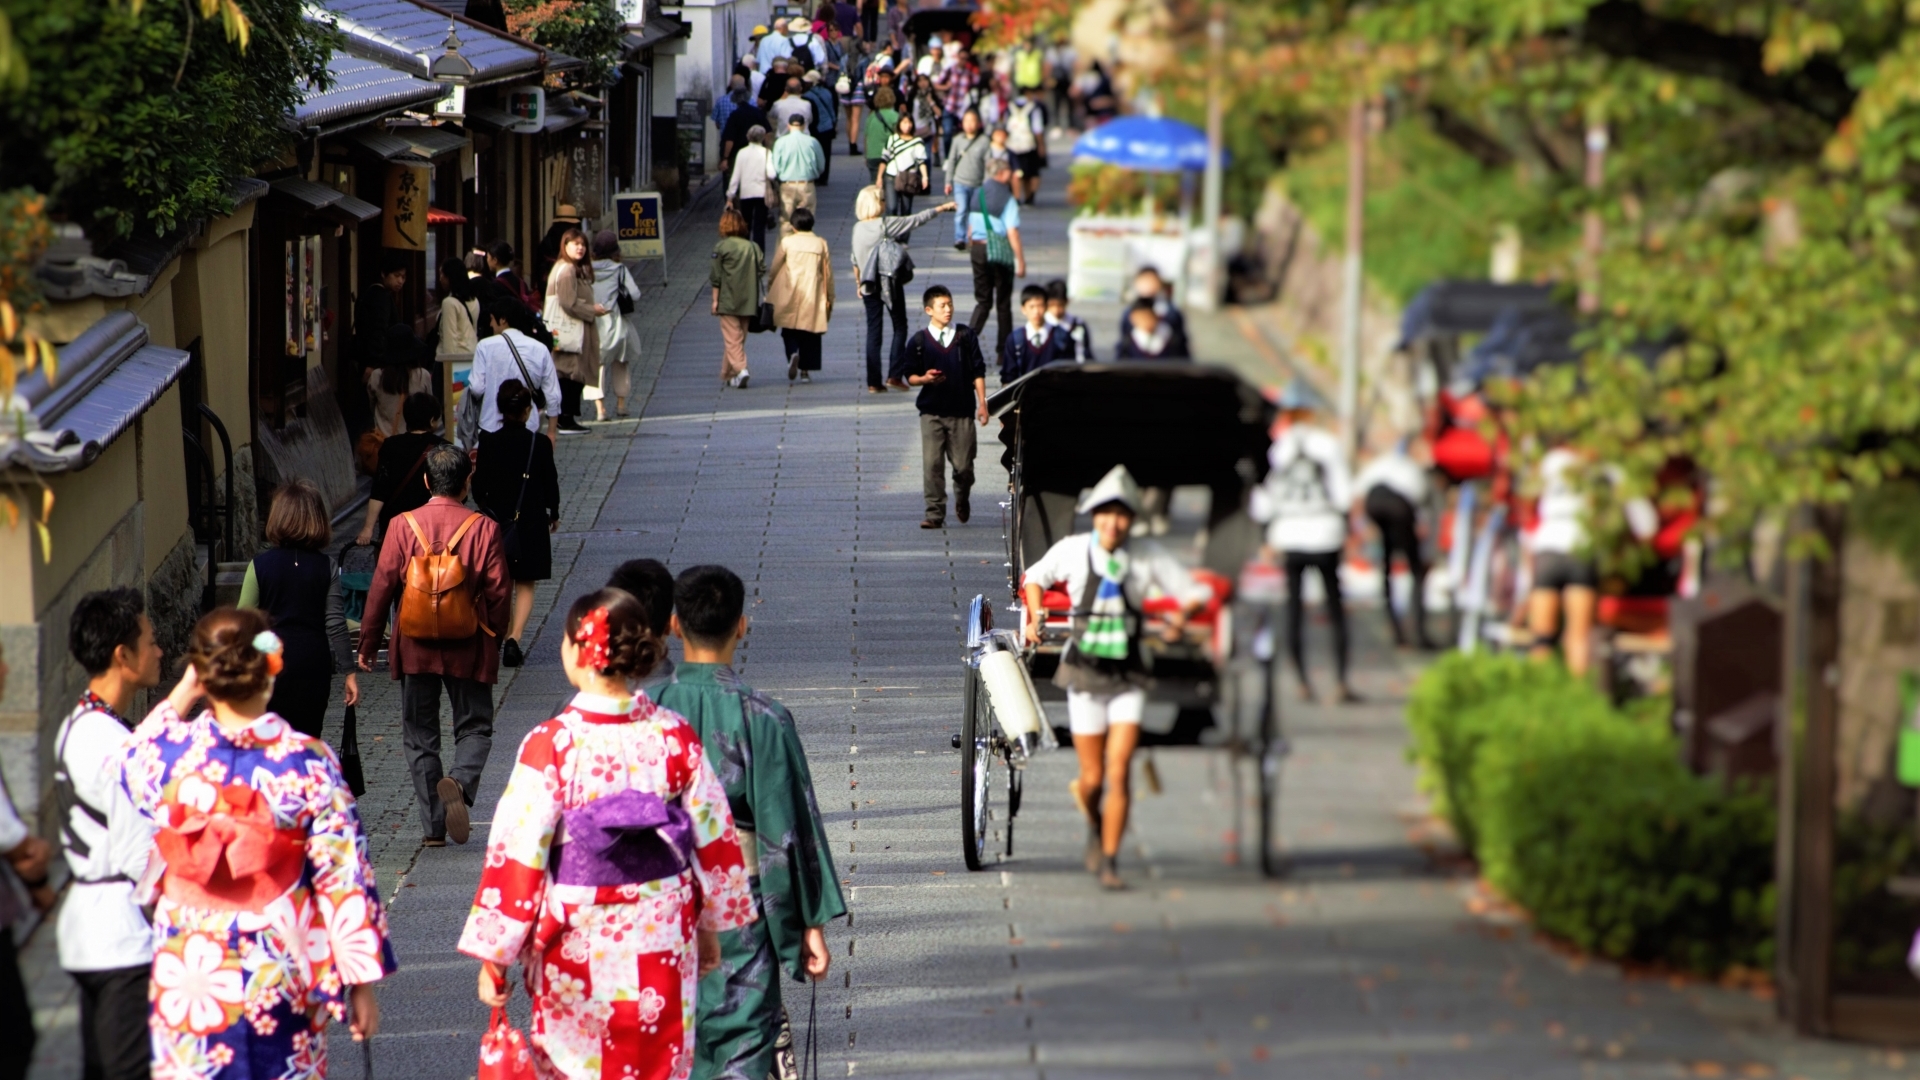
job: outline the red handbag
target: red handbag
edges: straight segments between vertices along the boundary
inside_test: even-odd
[[[504,1008],[494,1007],[492,1013],[488,1030],[481,1040],[476,1080],[536,1080],[536,1072],[525,1035],[510,1024]]]

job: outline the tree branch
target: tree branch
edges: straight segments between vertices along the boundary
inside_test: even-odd
[[[1830,57],[1816,56],[1797,70],[1780,74],[1767,73],[1763,60],[1763,39],[1751,36],[1719,33],[1693,22],[1654,15],[1634,0],[1604,0],[1590,8],[1578,32],[1583,43],[1613,57],[1638,60],[1678,73],[1714,79],[1726,83],[1763,102],[1791,105],[1835,126],[1849,114],[1857,94],[1839,65]]]

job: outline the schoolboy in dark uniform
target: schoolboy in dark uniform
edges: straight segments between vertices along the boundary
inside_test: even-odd
[[[1049,323],[1047,318],[1048,294],[1046,289],[1037,285],[1028,285],[1021,292],[1021,310],[1026,322],[1010,334],[1003,346],[1000,373],[1002,386],[1011,382],[1054,361],[1074,359],[1075,344],[1064,328]]]
[[[961,523],[968,522],[976,445],[975,423],[986,424],[985,363],[978,339],[967,325],[955,322],[952,294],[945,286],[935,285],[925,291],[922,305],[930,324],[910,338],[904,350],[908,384],[922,388],[917,400],[922,438],[923,488],[927,510],[921,529],[944,528],[946,508],[946,463],[952,463],[956,515]]]

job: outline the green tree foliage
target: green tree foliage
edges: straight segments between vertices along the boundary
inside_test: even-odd
[[[0,85],[0,188],[29,187],[48,194],[50,214],[82,224],[96,243],[134,234],[155,235],[230,209],[229,180],[284,152],[288,135],[285,119],[307,89],[324,87],[332,31],[303,18],[300,0],[239,0],[202,13],[185,4],[148,3],[142,7],[99,0],[1,0],[27,79],[17,89]]]
[[[560,53],[587,61],[587,68],[569,76],[576,85],[592,89],[611,83],[620,60],[625,26],[610,0],[506,0],[509,28],[515,33]]]
[[[1267,130],[1267,168],[1334,142],[1356,95],[1385,101],[1396,124],[1419,124],[1512,179],[1513,195],[1501,217],[1519,222],[1529,241],[1529,265],[1570,286],[1579,280],[1578,245],[1560,243],[1536,261],[1535,239],[1573,236],[1590,207],[1604,219],[1603,316],[1591,330],[1587,362],[1510,389],[1522,434],[1565,436],[1626,469],[1621,495],[1648,494],[1660,464],[1679,454],[1696,459],[1714,479],[1713,528],[1737,537],[1758,512],[1799,501],[1841,502],[1920,462],[1912,434],[1920,423],[1920,282],[1915,281],[1916,181],[1920,181],[1920,6],[1901,0],[1427,0],[1335,4],[1329,0],[1238,0],[1230,40],[1229,112]],[[1583,184],[1585,130],[1601,121],[1611,135],[1604,188],[1590,193]],[[1158,73],[1184,115],[1204,88],[1204,67],[1185,63]],[[1446,198],[1465,207],[1479,177],[1434,175]],[[1681,343],[1661,354],[1646,343]]]

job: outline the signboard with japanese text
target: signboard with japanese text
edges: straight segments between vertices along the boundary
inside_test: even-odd
[[[603,215],[607,172],[605,166],[604,144],[596,138],[582,138],[567,149],[568,161],[566,201],[572,204],[584,220],[599,220]]]
[[[382,243],[384,247],[423,252],[426,248],[427,222],[429,205],[428,168],[394,164],[388,167],[385,201],[383,209]]]
[[[661,197],[658,192],[628,192],[615,194],[616,227],[623,260],[665,259],[663,219]]]

